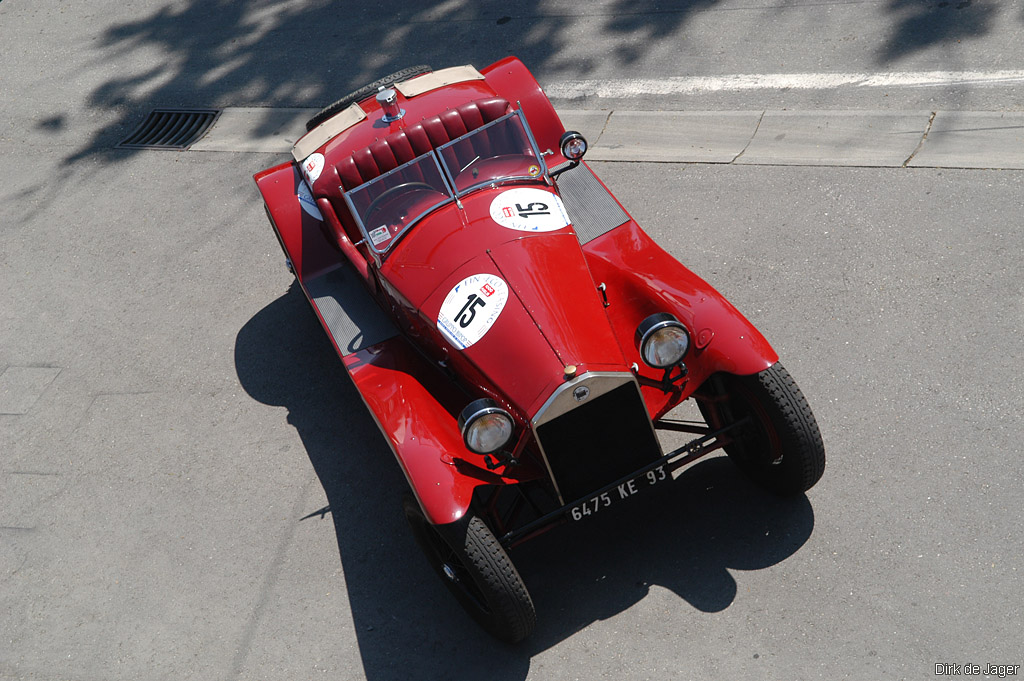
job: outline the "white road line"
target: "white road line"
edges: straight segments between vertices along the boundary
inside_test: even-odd
[[[570,99],[586,96],[612,98],[626,98],[651,95],[690,94],[752,90],[812,89],[830,89],[842,87],[931,87],[955,85],[999,85],[1024,83],[1024,70],[1004,70],[1000,71],[948,71],[869,73],[744,74],[703,77],[672,77],[660,79],[645,79],[575,80],[548,84],[544,89],[550,97]]]

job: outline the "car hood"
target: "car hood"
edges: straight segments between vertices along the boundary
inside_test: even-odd
[[[499,189],[474,194],[464,199],[463,225],[453,228],[450,222],[460,214],[449,215],[447,225],[436,219],[417,226],[388,263],[387,279],[437,332],[437,340],[458,363],[463,363],[462,372],[479,373],[475,382],[491,385],[526,414],[532,415],[566,377],[566,367],[575,367],[578,375],[588,371],[626,371],[623,355],[604,310],[603,299],[592,277],[575,234],[570,226],[534,232],[504,227],[491,218],[494,207],[507,199]],[[552,199],[543,199],[554,209],[561,205],[555,194],[544,189]]]

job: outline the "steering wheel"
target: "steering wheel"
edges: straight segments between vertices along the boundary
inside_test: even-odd
[[[412,189],[426,190],[439,193],[442,193],[432,186],[424,182],[414,181],[406,182],[386,190],[372,201],[364,213],[365,217],[363,222],[369,222],[369,217],[374,210],[378,208],[387,199],[392,197],[401,191]]]

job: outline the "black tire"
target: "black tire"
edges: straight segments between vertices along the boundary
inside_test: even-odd
[[[321,110],[306,123],[307,132],[354,103],[362,100],[376,93],[380,87],[387,87],[401,81],[420,75],[432,72],[432,67],[425,65],[418,65],[401,70],[366,85],[348,94]]]
[[[822,477],[825,465],[825,454],[822,438],[814,416],[805,398],[792,378],[779,362],[758,374],[747,376],[720,374],[713,376],[701,390],[701,395],[711,399],[698,399],[698,406],[710,426],[717,429],[750,416],[750,422],[731,433],[732,442],[725,446],[726,453],[748,477],[768,491],[781,495],[796,495],[807,491]]]
[[[536,627],[536,614],[532,600],[521,578],[504,549],[482,519],[470,511],[459,521],[446,525],[433,525],[425,517],[417,501],[407,495],[403,501],[403,509],[417,541],[437,574],[466,610],[488,633],[505,642],[516,643],[527,637]]]

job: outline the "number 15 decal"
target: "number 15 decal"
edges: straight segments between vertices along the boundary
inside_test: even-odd
[[[437,319],[437,329],[456,349],[466,349],[484,337],[498,319],[508,299],[509,291],[507,284],[497,275],[487,274],[477,274],[464,279],[451,289],[440,306]]]
[[[482,307],[486,305],[485,301],[475,294],[471,294],[456,317],[461,328],[468,328],[475,318],[477,306]]]
[[[490,213],[492,220],[503,227],[519,231],[532,232],[545,232],[559,230],[569,225],[569,221],[563,205],[557,194],[547,190],[533,187],[517,187],[498,194],[491,202]]]
[[[516,210],[521,217],[527,217],[537,215],[549,215],[548,205],[546,203],[538,202],[531,202],[524,207],[520,203],[515,204]]]

